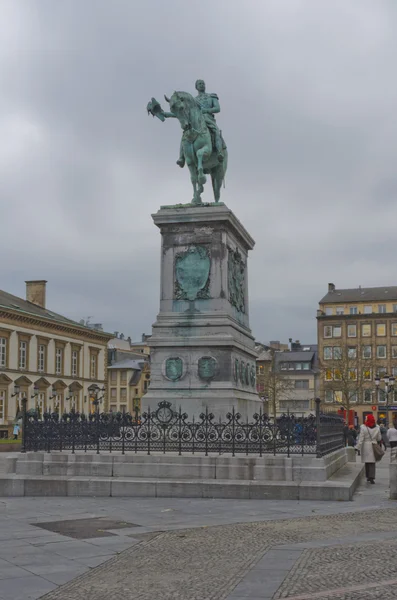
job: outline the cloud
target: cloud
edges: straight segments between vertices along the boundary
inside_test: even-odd
[[[176,167],[180,136],[179,124],[146,117],[145,106],[152,95],[159,99],[177,89],[193,92],[195,79],[203,77],[209,90],[219,94],[222,112],[217,119],[227,141],[230,159],[223,199],[257,241],[250,259],[251,328],[260,340],[297,338],[313,342],[316,337],[316,308],[329,280],[340,287],[393,284],[396,209],[397,86],[394,75],[394,59],[397,49],[397,10],[394,0],[331,0],[256,0],[189,3],[184,1],[78,0],[3,0],[0,6],[0,71],[3,75],[0,96],[0,205],[2,217],[2,289],[23,296],[23,279],[48,278],[48,302],[52,309],[77,319],[90,315],[108,329],[134,336],[149,330],[158,312],[160,237],[149,216],[162,204],[190,201],[192,193],[188,173]],[[212,199],[208,184],[204,198]]]

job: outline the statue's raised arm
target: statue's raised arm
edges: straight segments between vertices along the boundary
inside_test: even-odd
[[[220,189],[226,173],[228,155],[226,145],[223,139],[222,134],[217,125],[214,115],[220,112],[220,104],[217,94],[207,94],[205,90],[205,84],[203,80],[196,80],[196,88],[199,94],[194,98],[186,92],[174,92],[170,99],[164,96],[170,107],[170,112],[165,112],[158,101],[153,97],[147,106],[147,112],[164,122],[166,118],[178,118],[183,131],[180,149],[180,153],[177,163],[182,168],[186,163],[189,169],[194,191],[192,203],[201,204],[201,195],[206,178],[205,173],[210,174],[216,203],[220,201]]]

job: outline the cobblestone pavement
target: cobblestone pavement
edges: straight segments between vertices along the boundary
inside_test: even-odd
[[[44,596],[45,600],[114,600],[121,597],[130,600],[220,600],[227,598],[284,598],[297,599],[310,598],[348,600],[358,598],[378,598],[379,588],[374,588],[350,592],[345,588],[364,583],[375,583],[383,579],[397,580],[396,542],[389,540],[374,543],[367,541],[351,544],[350,540],[358,535],[377,536],[384,534],[397,537],[397,509],[391,508],[356,513],[228,525],[164,532],[125,551],[105,564]],[[250,570],[261,559],[266,562],[266,551],[275,546],[283,550],[282,558],[288,563],[287,571],[274,561],[262,570]],[[294,550],[300,553],[299,546],[320,542],[324,539],[328,546],[303,550],[294,567]],[[344,588],[343,592],[329,595],[332,588],[337,589]],[[251,579],[239,585],[249,571]],[[382,599],[388,598],[382,586]],[[289,560],[284,556],[289,552]]]

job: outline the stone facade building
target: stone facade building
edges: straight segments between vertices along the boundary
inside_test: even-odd
[[[393,419],[397,414],[397,402],[394,397],[386,398],[382,391],[384,387],[381,381],[380,390],[376,389],[375,376],[383,379],[385,375],[397,377],[397,286],[368,288],[338,289],[331,282],[328,286],[328,293],[320,300],[317,314],[319,355],[322,372],[320,396],[324,405],[337,407],[350,411],[349,421],[362,423],[367,413],[373,413],[376,418],[386,418]],[[388,403],[389,410],[385,409]]]
[[[111,412],[123,411],[132,413],[136,411],[141,412],[141,402],[142,398],[147,392],[150,382],[150,364],[148,359],[138,358],[125,358],[109,365],[108,370],[109,406]]]
[[[264,404],[264,411],[273,413],[273,398],[275,398],[276,409],[277,415],[289,411],[294,413],[307,415],[315,411],[315,399],[318,394],[318,379],[317,346],[300,344],[300,341],[291,342],[291,349],[288,349],[288,345],[278,343],[279,347],[287,348],[282,351],[268,345],[262,345],[258,346],[257,371],[257,391]]]
[[[92,410],[91,397],[88,388],[93,384],[106,389],[107,357],[107,344],[112,335],[91,329],[47,309],[46,304],[46,281],[27,281],[26,286],[26,300],[0,290],[0,434],[4,437],[16,418],[23,397],[27,397],[27,409],[37,409],[41,412],[58,410],[59,412],[68,411],[74,406],[77,410],[87,412]],[[102,409],[106,406],[106,390],[99,395],[102,399]]]

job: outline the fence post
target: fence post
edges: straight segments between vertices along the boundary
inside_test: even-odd
[[[26,453],[26,431],[27,413],[26,409],[27,405],[27,398],[23,396],[22,401],[22,444],[21,451],[22,453]]]
[[[322,453],[320,448],[321,444],[321,434],[320,427],[321,429],[320,420],[320,406],[321,402],[320,398],[316,398],[315,400],[316,404],[316,454],[317,458],[321,458]]]

